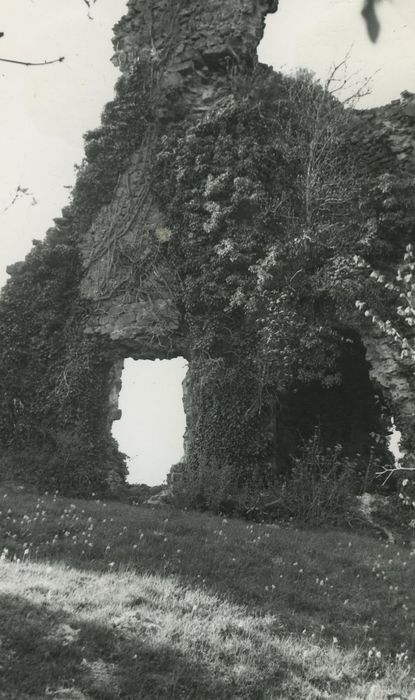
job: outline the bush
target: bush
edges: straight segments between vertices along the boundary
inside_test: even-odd
[[[354,499],[354,482],[357,469],[355,462],[342,454],[342,448],[339,444],[332,448],[323,449],[319,433],[315,431],[314,435],[304,446],[299,456],[292,458],[293,466],[290,475],[283,485],[277,501],[278,509],[280,517],[290,517],[303,524],[311,525],[336,524],[347,521],[351,512]]]

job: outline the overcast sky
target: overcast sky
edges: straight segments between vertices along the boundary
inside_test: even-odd
[[[111,35],[112,26],[125,12],[125,0],[97,0],[93,13],[94,20],[88,20],[86,5],[80,0],[0,0],[0,30],[6,34],[0,41],[0,57],[38,62],[65,55],[64,63],[32,69],[0,62],[0,286],[5,282],[7,265],[26,256],[33,238],[41,238],[67,201],[74,178],[74,165],[82,160],[82,133],[98,125],[103,105],[111,99],[118,72],[109,61],[112,54]],[[311,69],[324,81],[332,65],[340,61],[349,53],[348,69],[358,82],[373,74],[372,91],[361,106],[379,105],[396,98],[404,88],[415,92],[415,0],[386,0],[378,6],[382,29],[377,45],[369,43],[360,14],[361,0],[280,0],[280,10],[268,19],[266,33],[259,52],[261,60],[287,72],[303,66]],[[153,364],[153,375],[148,364],[129,363],[129,369],[125,373],[121,401],[124,417],[117,427],[122,449],[135,457],[131,465],[131,482],[160,483],[171,465],[180,456],[183,425],[180,386],[184,371],[184,360],[172,364],[164,363]],[[31,195],[23,197],[7,210],[18,186],[27,188]],[[153,428],[144,419],[154,416]],[[144,401],[145,411],[140,413],[139,400]]]

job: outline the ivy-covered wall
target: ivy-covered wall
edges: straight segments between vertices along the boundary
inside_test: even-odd
[[[378,339],[372,325],[356,310],[356,300],[365,297],[390,315],[396,300],[376,292],[358,262],[363,259],[389,275],[413,235],[414,210],[410,194],[415,172],[413,95],[388,107],[363,113],[348,111],[304,73],[289,79],[257,63],[256,48],[263,34],[266,13],[277,10],[276,0],[130,0],[128,13],[115,28],[115,63],[122,68],[115,99],[104,108],[101,126],[85,135],[85,160],[80,167],[71,202],[42,243],[37,243],[24,262],[15,265],[0,301],[1,473],[73,493],[90,493],[115,487],[125,479],[125,464],[111,437],[111,422],[120,416],[117,405],[123,358],[169,358],[183,354],[190,362],[185,399],[187,418],[185,459],[171,474],[175,491],[187,504],[219,508],[236,494],[250,495],[277,485],[289,468],[291,456],[318,424],[325,444],[344,443],[347,455],[356,456],[356,483],[378,435],[377,454],[386,459],[385,437],[393,414],[407,430],[414,395],[411,374],[387,338]],[[405,411],[398,405],[405,394]]]

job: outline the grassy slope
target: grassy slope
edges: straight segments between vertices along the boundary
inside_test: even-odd
[[[415,558],[409,550],[361,535],[338,530],[303,531],[292,528],[223,520],[212,516],[102,502],[73,501],[49,496],[38,497],[5,487],[0,490],[0,552],[4,551],[0,565],[0,698],[24,700],[30,698],[110,699],[115,698],[282,698],[368,698],[380,700],[395,690],[415,699],[415,598],[414,594]]]

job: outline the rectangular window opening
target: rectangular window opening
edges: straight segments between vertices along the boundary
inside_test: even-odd
[[[113,424],[112,432],[119,445],[119,449],[128,456],[127,463],[129,471],[127,481],[131,484],[145,484],[152,486],[164,483],[172,465],[180,461],[183,456],[183,437],[185,429],[185,414],[183,404],[183,384],[188,368],[187,362],[182,356],[169,360],[135,360],[126,358],[122,375],[122,386],[119,397],[119,407],[121,411],[121,418]]]

